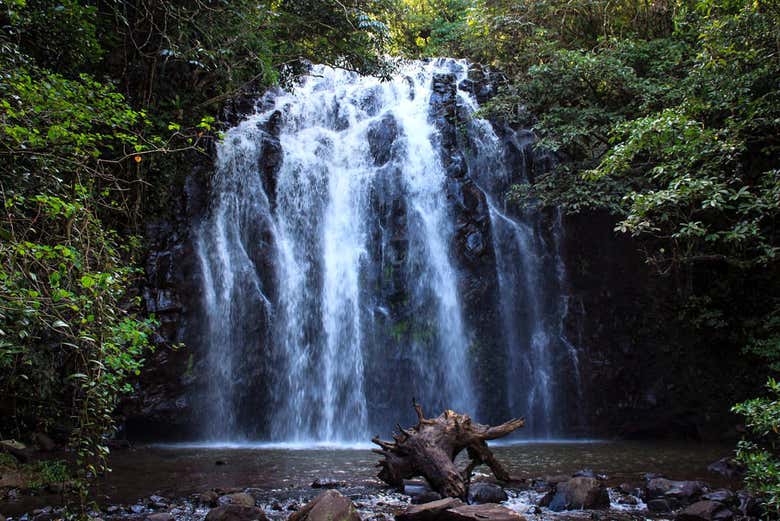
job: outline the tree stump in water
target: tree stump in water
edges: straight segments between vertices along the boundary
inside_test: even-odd
[[[413,401],[419,424],[407,430],[398,425],[398,433],[393,434],[394,441],[390,442],[374,437],[371,441],[381,447],[372,451],[385,457],[377,466],[381,467],[378,477],[392,486],[402,486],[403,480],[418,476],[426,478],[430,485],[444,497],[465,497],[467,484],[475,467],[483,463],[487,465],[499,481],[510,481],[509,475],[496,459],[488,447],[486,441],[503,437],[524,426],[524,418],[514,419],[497,426],[487,426],[472,422],[470,416],[447,410],[436,418],[425,418],[421,406]],[[465,448],[471,461],[464,471],[459,471],[454,462],[457,455]]]

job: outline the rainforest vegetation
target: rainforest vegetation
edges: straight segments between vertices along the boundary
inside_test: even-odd
[[[219,136],[221,107],[234,96],[288,83],[312,61],[378,76],[390,74],[399,58],[459,57],[489,66],[503,76],[499,92],[482,110],[487,118],[535,129],[540,145],[558,154],[558,167],[527,185],[518,185],[505,195],[512,204],[529,207],[560,207],[567,213],[608,212],[617,223],[613,233],[633,236],[657,277],[670,277],[679,288],[680,306],[669,311],[670,320],[679,316],[760,363],[763,382],[756,382],[758,397],[733,406],[748,430],[737,451],[748,467],[747,483],[780,513],[780,387],[774,379],[780,369],[780,295],[778,222],[780,217],[780,4],[772,0],[313,0],[0,0],[0,382],[0,438],[26,440],[42,434],[67,443],[79,460],[73,470],[83,482],[104,472],[119,399],[129,392],[154,344],[156,319],[144,311],[138,291],[143,275],[146,224],[165,215],[195,161],[202,161]]]

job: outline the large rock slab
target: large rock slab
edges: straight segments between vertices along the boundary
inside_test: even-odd
[[[455,498],[445,498],[439,500],[417,505],[410,506],[405,512],[396,515],[396,521],[433,521],[441,519],[441,515],[448,509],[463,506],[463,502]]]
[[[525,521],[525,517],[510,509],[497,504],[482,504],[480,505],[464,505],[448,509],[444,511],[439,519],[442,521],[483,521],[487,520],[494,521]]]
[[[268,519],[263,511],[259,508],[228,504],[210,510],[204,521],[268,521]]]
[[[299,511],[292,514],[287,521],[361,521],[360,516],[351,500],[336,490],[330,489],[320,494],[307,504]]]

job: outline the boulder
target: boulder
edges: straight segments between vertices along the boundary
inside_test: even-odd
[[[336,490],[331,489],[323,492],[307,504],[300,510],[292,514],[287,521],[362,521],[354,505],[349,498],[346,497]]]
[[[708,493],[701,496],[702,500],[714,501],[724,503],[729,503],[735,500],[735,494],[731,491],[727,489],[719,489]]]
[[[650,499],[663,497],[666,492],[671,489],[673,482],[667,478],[659,477],[651,477],[647,482],[645,487],[647,496]]]
[[[720,502],[706,500],[692,503],[676,516],[676,521],[729,521],[733,519],[733,512]]]
[[[671,489],[667,490],[665,497],[675,499],[684,505],[689,504],[699,499],[702,495],[708,491],[707,487],[703,482],[695,481],[674,481]]]
[[[525,518],[516,512],[508,508],[495,504],[482,504],[478,505],[464,505],[451,508],[444,511],[439,519],[442,521],[483,521],[487,520],[494,521],[525,521]]]
[[[411,504],[424,504],[442,499],[442,496],[437,492],[431,489],[430,485],[424,480],[403,480],[403,493],[412,497]]]
[[[461,500],[454,498],[445,498],[443,499],[409,507],[405,512],[396,515],[396,521],[435,521],[441,519],[441,515],[448,509],[458,507],[463,505]]]
[[[217,507],[219,503],[218,504],[219,497],[218,493],[212,490],[208,490],[198,495],[198,501],[202,504],[212,507]]]
[[[697,481],[675,481],[660,477],[651,479],[647,482],[646,489],[646,497],[649,499],[666,499],[672,508],[676,508],[688,505],[700,499],[701,496],[709,490],[703,482]]]
[[[587,477],[576,477],[558,484],[554,495],[547,506],[552,510],[557,511],[579,509],[593,509],[608,508],[610,503],[608,492],[602,482],[595,478]]]
[[[471,484],[468,490],[468,504],[500,503],[507,500],[508,496],[502,487],[496,484],[481,482]]]
[[[223,496],[219,498],[219,503],[247,507],[252,507],[256,506],[254,497],[249,494],[242,492],[238,493],[234,493]]]
[[[230,504],[211,509],[206,516],[205,521],[269,521],[264,513],[260,508],[252,506],[251,507]]]

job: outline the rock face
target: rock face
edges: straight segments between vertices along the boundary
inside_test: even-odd
[[[548,506],[551,510],[556,511],[586,509],[597,509],[608,508],[610,503],[607,489],[602,482],[595,478],[587,477],[575,477],[567,481],[563,482],[557,484],[555,491],[548,499],[549,503],[542,506]]]
[[[288,521],[362,521],[353,503],[345,496],[335,490],[327,490],[319,495],[307,504],[300,510],[294,513],[289,517]]]
[[[207,521],[268,521],[268,518],[260,508],[235,505],[226,505],[211,509],[204,520]]]

